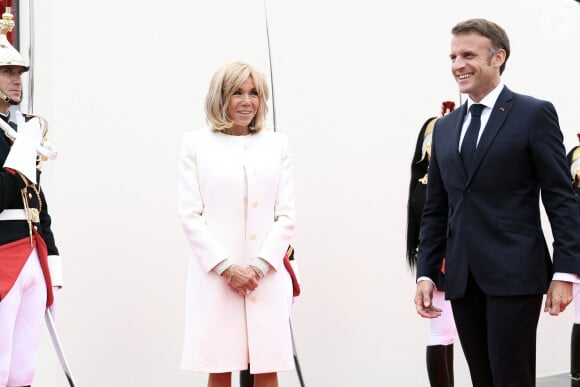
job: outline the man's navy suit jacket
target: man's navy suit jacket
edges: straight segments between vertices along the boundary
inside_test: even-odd
[[[463,296],[470,271],[480,287],[486,294],[500,296],[542,294],[547,290],[553,272],[580,273],[580,211],[574,197],[563,141],[556,112],[551,103],[515,93],[504,87],[492,109],[488,122],[480,138],[471,171],[465,172],[459,152],[459,138],[467,109],[466,104],[437,121],[433,135],[426,203],[421,224],[417,276],[436,278],[445,256],[445,286],[446,298],[455,299]],[[553,263],[542,231],[539,200],[541,191],[542,200],[552,228],[554,239]]]

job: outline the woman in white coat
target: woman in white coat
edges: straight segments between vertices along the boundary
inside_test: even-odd
[[[263,130],[266,122],[268,88],[264,77],[250,65],[234,61],[221,69],[212,77],[205,106],[209,128],[187,132],[184,136],[179,166],[178,209],[184,231],[191,250],[187,278],[184,346],[181,367],[187,370],[209,373],[208,387],[231,386],[231,372],[247,369],[249,363],[255,387],[278,387],[277,372],[294,368],[289,320],[292,301],[292,286],[291,279],[283,264],[283,257],[290,243],[294,227],[294,198],[291,161],[286,137],[279,133]]]

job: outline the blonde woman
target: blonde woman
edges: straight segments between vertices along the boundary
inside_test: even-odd
[[[292,238],[294,226],[294,198],[291,160],[286,137],[279,133],[265,130],[267,109],[268,87],[262,74],[247,63],[233,62],[217,71],[211,80],[205,106],[209,128],[187,132],[184,136],[179,165],[178,209],[185,235],[191,250],[187,280],[185,335],[181,367],[187,370],[209,373],[208,387],[231,386],[231,372],[247,369],[249,364],[255,387],[278,387],[277,372],[294,369],[289,321],[292,299],[292,281],[283,264],[283,258]]]

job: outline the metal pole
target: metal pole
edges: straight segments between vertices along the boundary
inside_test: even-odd
[[[28,90],[27,94],[28,98],[28,113],[33,114],[34,112],[34,103],[33,105],[34,97],[34,71],[35,67],[34,62],[35,35],[35,31],[34,27],[35,25],[34,10],[34,0],[29,0],[28,4],[29,22],[29,53]]]

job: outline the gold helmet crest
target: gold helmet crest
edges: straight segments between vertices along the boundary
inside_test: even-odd
[[[6,11],[2,14],[2,18],[0,21],[0,66],[20,66],[24,71],[28,71],[29,67],[24,60],[21,54],[12,46],[7,37],[7,34],[12,31],[15,25],[14,18],[11,12],[11,8],[6,6]]]

